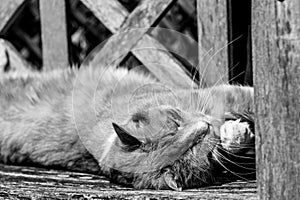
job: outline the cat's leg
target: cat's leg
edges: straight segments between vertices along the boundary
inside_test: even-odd
[[[225,172],[229,172],[234,175],[238,178],[247,179],[251,179],[255,178],[255,141],[254,126],[254,122],[252,117],[247,115],[238,115],[234,114],[234,117],[230,119],[227,118],[224,124],[220,128],[220,148],[218,148],[219,160],[223,163],[221,164],[225,170]]]
[[[235,154],[243,152],[243,153],[248,154],[254,154],[254,147],[253,149],[254,144],[255,136],[250,127],[250,123],[243,121],[239,118],[240,119],[224,121],[226,122],[220,127],[220,132],[221,146],[226,150],[231,153]]]

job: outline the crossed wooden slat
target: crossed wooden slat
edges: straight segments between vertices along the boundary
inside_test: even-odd
[[[164,15],[176,0],[147,0],[141,1],[140,5],[130,14],[117,0],[81,0],[95,15],[114,35],[106,41],[106,43],[97,47],[92,55],[90,60],[91,64],[101,67],[110,66],[116,66],[131,51],[161,82],[175,86],[189,88],[196,85],[185,72],[181,63],[176,59],[172,55],[161,43],[147,34],[149,28],[155,25]],[[55,68],[68,67],[68,43],[65,16],[65,1],[61,0],[40,0],[41,25],[43,58],[43,70],[52,70]],[[218,50],[227,41],[226,22],[226,16],[226,4],[217,2],[213,3],[208,0],[198,0],[198,16],[199,38],[199,45],[207,51],[211,49]],[[225,49],[213,57],[217,64],[209,66],[209,70],[204,66],[200,64],[200,70],[205,78],[205,82],[209,85],[219,82],[226,82],[228,73],[227,68],[227,50]],[[23,4],[24,0],[0,0],[0,31],[6,28],[15,11]],[[215,22],[213,28],[207,21],[211,15],[206,13],[213,13],[213,18]],[[203,56],[203,52],[199,50],[199,61]],[[213,12],[217,6],[217,11]],[[136,28],[133,32],[132,28]],[[213,38],[216,34],[217,38]],[[220,27],[220,20],[222,22]]]
[[[2,32],[8,25],[9,27],[9,22],[11,18],[12,18],[15,13],[20,7],[24,2],[26,0],[0,0],[0,32]]]
[[[190,87],[195,85],[189,76],[184,72],[184,68],[179,61],[174,58],[163,45],[151,36],[147,34],[148,28],[152,26],[167,12],[169,7],[176,1],[172,0],[147,0],[142,2],[130,15],[127,10],[116,0],[81,0],[108,29],[115,35],[110,38],[104,46],[101,46],[95,49],[95,54],[90,64],[106,66],[119,64],[124,57],[131,51],[161,82],[181,87]]]

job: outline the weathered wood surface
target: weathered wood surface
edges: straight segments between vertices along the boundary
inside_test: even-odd
[[[133,48],[131,52],[146,66],[148,70],[162,82],[170,85],[174,85],[183,88],[189,88],[196,85],[194,83],[191,79],[184,71],[184,67],[178,60],[174,58],[168,50],[160,43],[149,35],[145,33],[142,37]],[[112,33],[116,33],[120,28],[122,24],[126,19],[129,14],[127,10],[118,2],[114,0],[109,1],[103,0],[81,0],[99,19]]]
[[[0,0],[0,32],[2,32],[5,27],[11,19],[15,13],[21,6],[24,2],[26,0]]]
[[[11,43],[3,39],[0,39],[0,73],[6,71],[20,71],[18,72],[28,71],[28,67],[29,67],[28,63],[25,61],[19,53],[14,47]]]
[[[204,80],[207,86],[211,86],[215,84],[228,83],[228,40],[227,7],[227,1],[209,0],[197,0],[197,17],[198,27],[199,59],[199,71],[201,76]]]
[[[185,190],[181,192],[179,192],[168,190],[163,191],[149,190],[135,190],[131,188],[122,187],[111,183],[104,177],[100,176],[81,173],[51,170],[28,167],[8,166],[0,164],[0,198],[17,199],[15,198],[34,199],[40,198],[47,199],[102,199],[157,199],[245,199],[250,200],[257,199],[256,192],[256,184],[254,181],[248,182],[239,181],[218,186],[213,186],[205,188]]]
[[[43,63],[43,70],[52,70],[58,68],[65,68],[69,67],[68,56],[68,45],[66,23],[66,6],[64,0],[41,0],[39,3],[40,8],[41,24],[42,41]]]
[[[254,68],[255,74],[254,78],[256,107],[256,145],[258,188],[260,199],[280,199],[285,200],[300,199],[300,95],[300,8],[300,0],[278,1],[261,0],[259,1],[252,1],[253,41]]]

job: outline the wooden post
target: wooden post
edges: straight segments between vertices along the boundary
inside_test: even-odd
[[[255,96],[256,124],[256,141],[258,190],[260,199],[276,199],[285,200],[300,199],[300,0],[281,1],[259,0],[252,0],[253,51]]]
[[[198,32],[199,54],[199,69],[200,75],[207,86],[211,86],[217,84],[224,83],[228,82],[228,37],[227,12],[227,1],[209,0],[197,0],[197,10]]]
[[[40,0],[39,4],[40,4],[41,27],[42,37],[43,64],[43,70],[52,70],[58,68],[65,68],[69,66],[68,57],[68,44],[67,40],[66,19],[66,9],[65,0]]]

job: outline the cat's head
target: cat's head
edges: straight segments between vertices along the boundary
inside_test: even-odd
[[[213,159],[211,156],[213,150],[218,142],[218,131],[221,122],[213,117],[198,113],[187,112],[171,106],[155,106],[137,111],[123,124],[112,123],[113,127],[118,137],[115,141],[112,151],[119,155],[114,155],[110,154],[108,161],[111,169],[115,169],[110,174],[116,178],[118,182],[125,177],[129,177],[136,188],[149,188],[166,189],[170,188],[178,190],[181,188],[208,184],[212,179],[211,174]]]

